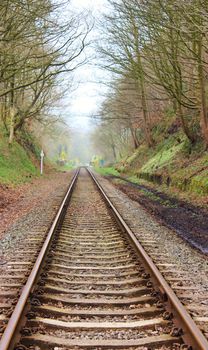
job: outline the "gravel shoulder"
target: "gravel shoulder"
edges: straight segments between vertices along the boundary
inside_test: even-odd
[[[135,184],[125,179],[110,176],[109,178],[116,187],[126,194],[133,200],[141,204],[143,208],[162,224],[174,231],[191,245],[196,248],[201,252],[208,255],[208,212],[206,209],[187,202],[179,198],[171,196],[154,188],[150,188],[148,185]]]
[[[131,199],[106,179],[96,174],[104,189],[107,193],[116,207],[158,267],[175,291],[178,296],[199,325],[208,339],[208,257],[204,255],[193,248],[181,238],[173,231],[162,225],[139,204]],[[1,222],[0,259],[0,264],[3,270],[7,271],[8,262],[13,258],[19,246],[21,250],[27,237],[31,239],[43,237],[56,213],[58,208],[69,185],[73,173],[54,173],[47,179],[42,179],[34,180],[32,184],[27,184],[18,189],[13,193],[8,191],[8,201],[2,209],[0,215]]]
[[[65,173],[59,172],[61,173],[54,172],[47,176],[47,178],[42,178],[34,179],[32,183],[28,183],[13,189],[6,186],[0,186],[0,220],[1,224],[0,229],[0,263],[4,256],[15,248],[17,241],[21,240],[36,226],[36,232],[40,232],[46,231],[55,214],[68,187],[72,176],[72,172]]]
[[[128,224],[140,242],[156,264],[166,279],[170,281],[169,283],[173,288],[180,299],[187,308],[191,314],[199,324],[203,320],[202,330],[208,338],[208,257],[193,248],[173,231],[162,225],[138,203],[131,199],[108,180],[97,174],[96,175],[104,189],[124,219]],[[145,245],[146,240],[154,242],[149,245]],[[174,282],[174,278],[179,279]],[[165,269],[164,265],[168,266]]]

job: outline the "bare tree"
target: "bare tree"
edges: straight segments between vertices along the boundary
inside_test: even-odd
[[[103,59],[102,67],[110,71],[114,74],[121,76],[127,76],[127,77],[135,80],[138,93],[138,98],[140,99],[143,116],[144,128],[147,141],[150,147],[153,145],[153,141],[151,133],[150,117],[148,103],[144,65],[142,54],[143,39],[143,34],[140,30],[140,24],[133,8],[129,5],[128,1],[122,0],[107,0],[111,6],[112,14],[105,14],[102,26],[102,34],[104,29],[104,33],[102,36],[102,42],[99,46],[99,50],[100,54]]]
[[[23,2],[6,0],[0,4],[0,13],[2,14],[0,22],[0,88],[1,118],[5,126],[9,133],[9,142],[12,142],[15,132],[23,126],[26,121],[32,118],[41,118],[41,113],[44,109],[56,84],[56,78],[61,74],[72,72],[84,62],[86,58],[80,58],[86,44],[86,38],[91,28],[83,14],[79,16],[69,12],[69,5],[70,1],[60,2],[53,2],[49,0],[27,0]],[[67,11],[67,19],[64,15],[64,10]]]

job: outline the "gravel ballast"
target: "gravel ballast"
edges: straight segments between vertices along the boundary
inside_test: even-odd
[[[208,258],[194,249],[173,231],[161,225],[139,204],[131,199],[107,180],[96,174],[96,175],[104,189],[124,219],[128,224],[140,242],[156,264],[162,273],[202,330],[208,339]],[[36,237],[42,236],[48,230],[72,178],[72,173],[53,173],[49,179],[42,179],[34,180],[33,183],[24,187],[24,191],[20,190],[20,196],[13,201],[7,204],[5,210],[1,211],[2,222],[1,231],[0,252],[0,262],[2,269],[7,270],[6,265],[16,253],[20,244],[29,236]],[[153,242],[146,245],[145,241]]]
[[[169,283],[173,288],[178,296],[185,305],[200,326],[207,338],[208,336],[208,257],[204,255],[193,248],[173,231],[160,224],[138,203],[132,200],[125,194],[114,186],[111,182],[99,175],[95,174],[102,186],[113,203],[124,219],[128,224],[140,242],[156,264],[166,279],[170,281]],[[146,240],[153,241],[149,246],[144,243]],[[166,267],[162,266],[166,263]],[[203,323],[201,321],[203,317]]]
[[[44,178],[34,179],[32,183],[25,184],[14,190],[4,187],[2,195],[2,188],[1,191],[2,198],[9,197],[9,201],[5,203],[4,208],[1,209],[0,216],[1,223],[0,232],[0,264],[4,262],[4,258],[8,255],[11,255],[16,252],[18,241],[22,241],[32,231],[34,231],[34,236],[39,235],[44,232],[47,231],[50,225],[66,192],[72,177],[72,173],[61,173],[53,173]]]

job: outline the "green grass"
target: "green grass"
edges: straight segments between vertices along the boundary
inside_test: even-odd
[[[136,184],[140,184],[141,180],[135,175],[130,176],[126,177],[127,179],[127,180],[131,181],[131,182]]]
[[[174,192],[176,190],[200,196],[205,196],[208,192],[208,153],[205,149],[203,142],[199,140],[196,144],[192,145],[184,136],[180,129],[175,132],[170,134],[165,133],[158,144],[151,148],[148,148],[146,144],[141,145],[137,150],[126,159],[121,160],[115,167],[122,174],[133,182],[138,183],[143,183],[144,180],[154,184],[154,186],[165,186],[169,183],[169,190]]]
[[[96,167],[94,168],[96,172],[104,176],[109,175],[119,176],[120,174],[115,168],[111,167],[102,167],[104,168],[98,167]]]
[[[57,170],[62,172],[67,171],[72,171],[70,170],[77,168],[73,166],[69,164],[69,165],[60,166],[56,165],[55,167]]]
[[[39,170],[35,166],[27,153],[22,146],[15,142],[10,146],[8,144],[8,139],[1,136],[0,143],[0,183],[7,184],[18,184],[30,181],[33,176],[39,176]]]
[[[179,143],[181,144],[173,144],[162,149],[151,158],[147,161],[141,169],[141,172],[145,172],[152,173],[156,170],[157,170],[166,166],[172,161],[183,148],[184,142]]]

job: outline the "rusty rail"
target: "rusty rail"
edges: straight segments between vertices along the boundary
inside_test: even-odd
[[[62,217],[64,210],[67,206],[79,173],[79,168],[75,173],[73,177],[67,192],[64,198],[58,211],[51,227],[48,233],[45,241],[35,263],[26,283],[23,289],[19,299],[11,316],[8,323],[6,328],[2,336],[0,343],[0,350],[8,350],[13,349],[16,342],[17,334],[19,330],[20,325],[20,321],[24,312],[27,302],[29,296],[33,288],[40,271],[43,264],[44,259],[46,255],[54,234],[59,223]]]
[[[109,198],[107,196],[102,186],[100,185],[95,176],[89,169],[87,169],[89,173],[93,179],[112,212],[115,218],[126,233],[142,260],[145,267],[149,272],[154,283],[156,283],[157,288],[163,297],[165,301],[167,307],[173,315],[175,323],[179,329],[183,330],[182,338],[185,344],[189,345],[193,350],[208,350],[208,342],[193,320],[184,307],[174,292],[168,284],[160,272],[137,239]]]

